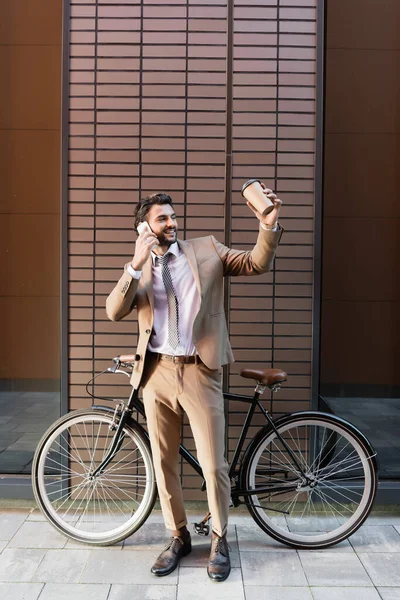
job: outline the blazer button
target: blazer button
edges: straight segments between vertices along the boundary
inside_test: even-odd
[[[151,330],[150,329],[146,329],[146,334],[150,334],[151,332]]]

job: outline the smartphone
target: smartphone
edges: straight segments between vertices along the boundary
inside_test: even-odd
[[[153,232],[150,227],[146,221],[144,221],[139,224],[137,228],[139,235],[144,232],[147,231],[151,233],[153,233]],[[157,239],[154,244],[151,245],[151,250],[153,250],[157,245],[158,247],[159,243]]]
[[[153,233],[150,227],[146,221],[144,221],[140,223],[137,228],[138,233],[141,234],[145,231],[152,233]]]

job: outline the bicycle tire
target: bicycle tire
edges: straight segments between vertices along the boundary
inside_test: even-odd
[[[156,481],[149,443],[140,425],[133,421],[124,425],[122,443],[103,472],[91,480],[90,473],[103,459],[111,442],[112,434],[110,428],[113,412],[96,408],[73,411],[59,419],[49,427],[40,440],[34,455],[32,469],[32,482],[34,494],[39,507],[52,525],[66,536],[79,542],[99,546],[114,544],[133,534],[146,520],[152,511],[157,495]]]
[[[302,549],[322,549],[336,544],[353,534],[363,523],[371,511],[377,488],[377,466],[373,450],[364,436],[351,424],[336,416],[312,411],[289,415],[275,423],[276,428],[290,446],[300,464],[307,469],[315,487],[310,488],[293,465],[288,453],[271,426],[267,426],[258,433],[246,451],[241,470],[240,481],[242,489],[250,490],[271,484],[285,486],[297,486],[295,490],[283,493],[258,493],[246,497],[247,508],[258,526],[274,539],[293,548]],[[332,447],[331,438],[321,431],[331,432],[337,446]],[[284,510],[289,514],[279,515],[273,509]],[[310,442],[313,438],[315,452],[311,453]],[[346,482],[348,487],[339,483]]]

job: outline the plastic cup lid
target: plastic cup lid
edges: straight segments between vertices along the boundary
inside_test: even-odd
[[[241,191],[242,196],[245,189],[250,185],[255,182],[259,182],[261,183],[259,179],[251,179],[247,181],[243,184]]]

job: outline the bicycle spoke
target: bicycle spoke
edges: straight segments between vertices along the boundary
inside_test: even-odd
[[[111,543],[115,540],[122,539],[140,525],[151,509],[156,491],[153,466],[148,442],[141,433],[125,427],[121,433],[122,438],[110,458],[107,466],[94,477],[90,475],[109,453],[114,437],[110,432],[111,417],[88,409],[71,413],[68,419],[61,419],[42,444],[35,468],[37,473],[35,479],[36,493],[40,503],[60,530],[80,541]]]
[[[338,470],[336,473],[341,473],[346,472],[354,468],[355,465],[359,463],[359,464],[363,464],[362,463],[361,459],[356,462],[351,462],[350,460],[350,465],[344,468]],[[331,471],[324,475],[324,476],[318,479],[321,481],[323,481],[335,472],[332,469]],[[344,464],[345,460],[344,462],[343,460],[341,464]]]
[[[292,464],[289,467],[286,462],[283,462],[283,460],[278,458],[274,453],[268,450],[269,453],[274,461],[276,461],[276,464],[279,465],[283,466],[285,469],[299,477],[301,476],[299,472],[294,468]],[[276,447],[282,455],[286,460],[286,457],[277,445],[275,441],[273,441],[274,447]]]
[[[128,507],[128,514],[132,514],[132,508],[123,501],[122,501],[117,497],[116,499],[112,497],[111,493],[113,492],[115,493],[113,489],[105,487],[104,492],[109,498],[113,503],[121,514],[125,515],[121,508],[116,501],[117,500]]]
[[[109,469],[107,466],[109,472],[116,470],[118,470],[118,466],[121,462],[126,460],[127,456],[128,456],[134,452],[137,452],[138,449],[136,447],[135,449],[129,452],[128,455],[124,456],[117,462],[113,464],[112,465]],[[139,456],[138,458],[134,460],[130,460],[129,462],[133,464],[141,459],[140,458]],[[122,450],[121,448],[120,452]]]
[[[324,547],[346,538],[346,533],[355,530],[363,521],[370,510],[369,495],[366,491],[376,488],[376,479],[372,479],[373,473],[372,462],[355,435],[340,423],[322,413],[320,418],[315,412],[312,416],[290,420],[280,426],[280,437],[273,431],[267,432],[255,448],[246,466],[249,470],[248,489],[254,489],[254,495],[249,497],[251,511],[260,526],[277,539],[298,547]],[[283,439],[306,476],[301,476],[289,452],[283,444]],[[274,520],[274,511],[286,512],[284,521]],[[267,488],[258,493],[258,488]],[[284,523],[288,525],[290,530],[285,529]]]
[[[64,454],[63,453],[65,450],[58,441],[59,440],[55,440],[55,442],[61,449],[62,450],[61,455],[66,457],[67,458],[71,458],[73,462],[76,462],[82,466],[86,472],[86,468],[84,464],[80,459],[81,458],[76,457],[70,453],[71,452],[66,451],[68,453],[66,455]],[[59,436],[64,440],[66,444],[68,444],[63,435]]]
[[[61,467],[57,472],[59,475],[61,470],[62,473],[66,472],[73,475],[81,476],[83,474],[68,468],[70,467],[66,467],[61,463],[55,460],[48,456],[46,460],[49,460],[57,464]],[[46,464],[46,469],[56,469],[56,467],[48,466]]]
[[[315,488],[315,492],[318,496],[322,498],[328,503],[332,510],[342,517],[345,517],[345,514],[339,511],[339,510],[336,506],[338,505],[347,511],[350,510],[346,506],[337,501],[333,502],[329,502],[329,500],[334,500],[330,496],[326,494],[320,489]]]
[[[318,485],[319,488],[326,486],[329,489],[334,489],[335,492],[340,494],[351,502],[357,501],[353,499],[338,491],[338,488],[343,489],[350,493],[357,495],[360,499],[363,496],[360,492],[345,486],[337,486],[332,482],[325,481],[321,484],[320,482]]]
[[[332,466],[332,463],[330,463],[324,467],[320,468],[322,469],[317,469],[316,472],[320,473],[329,468]],[[347,460],[349,460],[349,456],[345,456],[347,457],[343,458],[337,463],[335,464],[341,464]],[[338,457],[347,446],[346,444],[335,457],[335,459],[336,461]],[[354,449],[350,455],[351,456],[357,452],[354,451]]]
[[[331,432],[328,439],[326,441],[321,447],[319,453],[314,460],[312,464],[309,468],[309,472],[313,472],[314,464],[315,466],[316,461],[318,461],[318,466],[316,470],[318,471],[318,468],[321,462],[323,454],[323,450],[326,449],[328,443],[331,439],[334,436],[335,432]],[[324,438],[325,436],[325,432],[326,430],[324,428]],[[315,434],[315,438],[317,437]]]
[[[300,444],[299,433],[297,429],[297,443],[294,439],[290,431],[289,430],[289,434],[294,444],[298,451],[297,458],[298,456],[299,461],[302,465],[306,472],[308,469],[308,465],[302,454],[302,452],[300,448]]]
[[[126,495],[129,499],[139,504],[136,499],[132,496],[131,496],[123,489],[114,484],[113,482],[109,481],[106,480],[105,482],[103,479],[103,484],[104,486],[107,482],[109,485],[105,487],[108,487],[110,490],[111,488],[117,490],[122,493]],[[139,496],[141,495],[137,493],[136,495]]]

